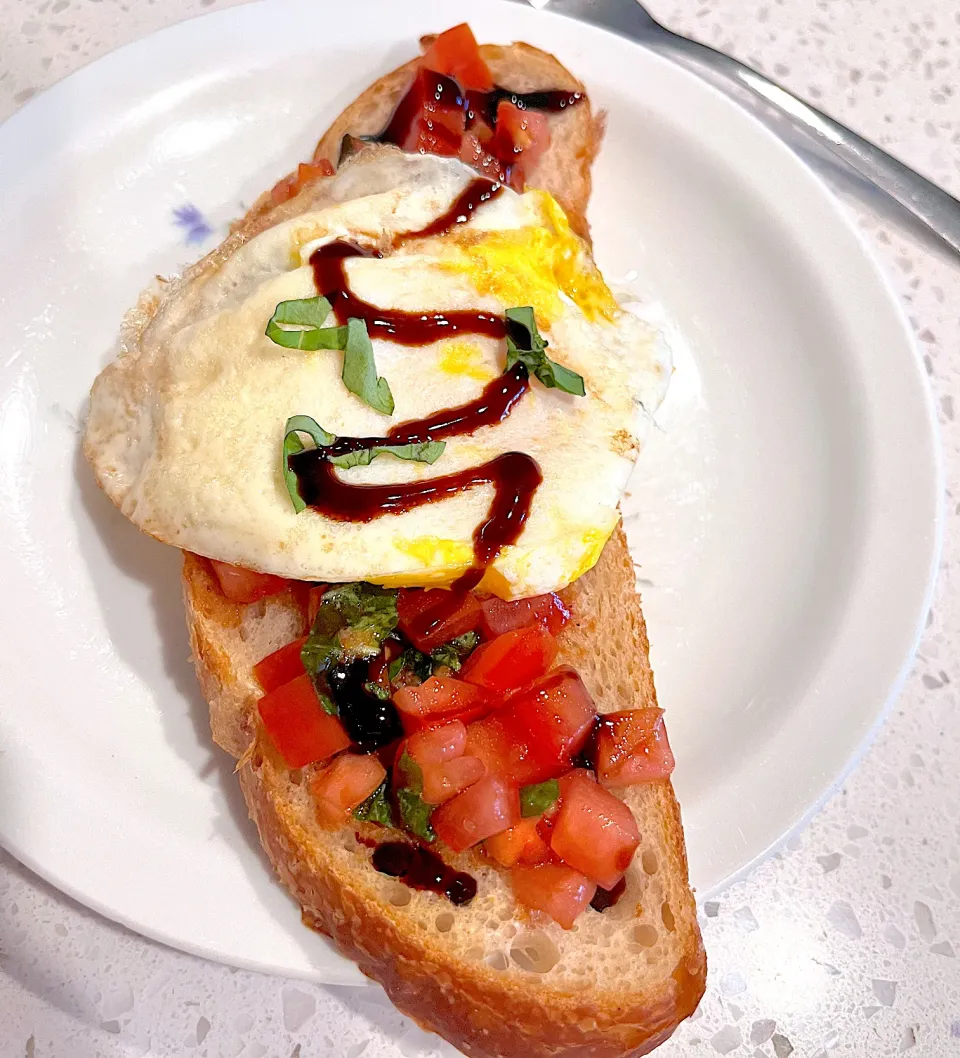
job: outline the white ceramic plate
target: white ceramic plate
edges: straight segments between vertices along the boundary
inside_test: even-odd
[[[598,259],[612,282],[630,285],[674,332],[680,362],[657,437],[640,463],[626,507],[632,543],[639,560],[661,699],[668,710],[694,883],[703,896],[754,861],[826,796],[874,730],[910,659],[927,607],[938,541],[938,458],[928,395],[901,313],[855,233],[819,182],[759,125],[694,78],[621,39],[557,17],[498,2],[354,0],[347,9],[294,0],[237,8],[183,24],[106,57],[30,103],[0,130],[0,572],[5,604],[0,663],[0,840],[22,860],[76,898],[154,938],[227,962],[335,982],[357,981],[358,973],[304,927],[261,856],[227,759],[210,745],[205,708],[192,675],[179,597],[177,553],[142,536],[101,497],[77,449],[89,382],[111,355],[119,320],[155,272],[172,273],[220,239],[226,223],[311,149],[330,119],[376,76],[413,55],[418,35],[469,17],[480,39],[531,41],[558,54],[610,115],[591,210]]]

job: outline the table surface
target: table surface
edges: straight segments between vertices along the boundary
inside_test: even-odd
[[[955,591],[959,504],[950,491],[960,458],[960,262],[928,239],[852,197],[851,185],[835,186],[906,306],[935,395],[942,430],[948,485],[945,545],[938,589],[913,672],[885,727],[845,786],[803,831],[748,877],[701,907],[701,923],[711,963],[708,991],[699,1011],[658,1054],[666,1058],[720,1054],[758,1058],[900,1055],[946,1058],[960,1054],[960,718],[955,685],[960,673],[960,592]],[[379,990],[320,987],[223,967],[149,942],[65,898],[0,851],[0,1058],[115,1058],[138,1055],[264,1058],[451,1056],[457,1053],[395,1012]],[[955,0],[697,0],[655,0],[649,7],[664,22],[761,68],[960,196],[960,13]],[[239,0],[0,0],[0,121],[46,86],[111,49],[177,21]]]

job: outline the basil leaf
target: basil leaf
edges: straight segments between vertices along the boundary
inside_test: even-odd
[[[289,467],[289,457],[304,450],[305,446],[300,438],[299,434],[304,433],[312,437],[318,448],[330,445],[336,440],[335,436],[324,431],[314,419],[305,415],[297,415],[288,418],[284,430],[284,438],[282,446],[282,471],[286,486],[296,513],[300,513],[306,506],[299,493],[296,475]]]
[[[347,389],[378,411],[390,416],[394,409],[394,400],[386,379],[377,376],[373,348],[364,321],[356,318],[350,318],[345,326],[321,327],[331,310],[330,302],[324,296],[280,302],[268,323],[265,333],[274,343],[286,348],[314,351],[321,349],[343,350],[342,379]]]
[[[432,652],[430,657],[434,665],[444,665],[454,671],[459,671],[465,657],[473,651],[479,642],[479,633],[472,631],[460,636],[439,647]]]
[[[353,814],[355,818],[361,821],[367,821],[381,824],[385,826],[394,826],[392,809],[389,798],[387,781],[383,782],[371,796],[354,810]]]
[[[506,366],[508,370],[519,361],[547,388],[557,388],[577,396],[585,396],[584,382],[582,376],[549,359],[545,351],[548,344],[538,332],[532,307],[512,307],[506,310],[507,326],[507,349]]]
[[[541,783],[523,786],[520,791],[521,816],[525,818],[540,815],[550,807],[559,797],[559,785],[557,780],[553,779]]]
[[[343,347],[344,351],[342,378],[346,388],[376,410],[390,416],[394,410],[394,400],[386,379],[377,376],[372,343],[362,320],[352,318],[348,320],[346,341]]]
[[[317,688],[317,692],[320,703],[325,712],[334,716],[339,716],[339,709],[336,703],[328,694]]]
[[[404,671],[410,672],[419,682],[423,682],[431,676],[433,671],[433,663],[430,655],[425,654],[409,646],[400,656],[392,661],[388,667],[388,675],[391,682],[395,682]]]
[[[368,693],[380,700],[388,700],[391,696],[391,692],[379,683],[368,681],[364,683],[364,690]]]
[[[433,464],[445,450],[446,442],[440,441],[430,441],[423,443],[380,447],[364,449],[329,458],[329,462],[335,466],[346,469],[357,466],[369,465],[373,459],[382,454],[390,454],[402,460],[421,462]]]
[[[429,843],[436,839],[436,835],[430,823],[432,807],[425,802],[420,795],[404,788],[396,790],[396,798],[402,822],[407,829],[416,836]]]
[[[405,749],[396,764],[401,777],[403,787],[417,794],[421,794],[423,788],[422,771],[419,765],[409,755]]]
[[[347,327],[322,327],[331,310],[330,302],[323,296],[313,298],[290,300],[279,303],[264,332],[274,343],[286,348],[313,351],[320,349],[343,349],[347,338]]]
[[[359,582],[342,585],[327,590],[322,597],[312,629],[301,651],[301,660],[306,670],[314,676],[324,672],[341,661],[374,656],[379,653],[383,642],[397,628],[397,591]]]

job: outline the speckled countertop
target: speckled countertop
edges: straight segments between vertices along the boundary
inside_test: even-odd
[[[960,714],[955,686],[960,675],[960,592],[955,582],[960,504],[948,489],[946,540],[939,586],[914,671],[887,725],[841,792],[777,855],[700,910],[711,963],[709,990],[698,1012],[658,1054],[668,1057],[721,1054],[759,1058],[898,1055],[960,1057]],[[0,1057],[83,1058],[143,1055],[304,1058],[454,1054],[394,1011],[378,990],[318,987],[231,969],[152,944],[68,900],[0,852]],[[729,51],[773,75],[960,195],[960,13],[954,0],[785,0],[772,2],[655,0],[650,8],[669,25]],[[177,20],[234,2],[224,0],[0,0],[0,119],[82,63]],[[907,307],[939,407],[949,483],[960,469],[960,422],[954,421],[960,382],[960,262],[859,202],[842,183],[838,188]]]

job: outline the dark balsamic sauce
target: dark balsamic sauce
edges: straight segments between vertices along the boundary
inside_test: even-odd
[[[571,767],[592,770],[595,766],[597,747],[597,740],[602,718],[598,715],[583,747],[578,754],[571,759]]]
[[[608,890],[598,887],[594,896],[590,903],[591,907],[598,912],[602,912],[615,905],[624,893],[626,886],[625,878],[621,878],[619,882],[611,889]]]
[[[405,233],[395,241],[395,245],[417,238],[424,238],[444,234],[459,224],[466,223],[475,209],[479,206],[493,200],[503,192],[502,184],[481,178],[471,181],[446,212],[424,228],[417,231]]]
[[[371,338],[384,338],[403,345],[424,345],[455,334],[479,334],[499,339],[507,334],[504,318],[493,313],[477,311],[417,312],[380,308],[361,299],[349,290],[343,265],[348,258],[375,255],[349,243],[335,242],[321,247],[312,254],[310,260],[318,293],[327,298],[338,322],[343,325],[350,318],[363,319]]]
[[[477,881],[469,874],[457,871],[447,865],[434,853],[425,847],[404,842],[387,842],[376,847],[371,861],[378,872],[398,878],[413,889],[430,891],[443,895],[454,904],[460,906],[469,903],[477,893]]]
[[[396,708],[389,699],[380,699],[365,690],[368,675],[369,663],[365,658],[349,663],[336,666],[327,673],[326,679],[331,696],[338,707],[339,717],[351,739],[362,753],[369,753],[402,737],[403,731]]]

